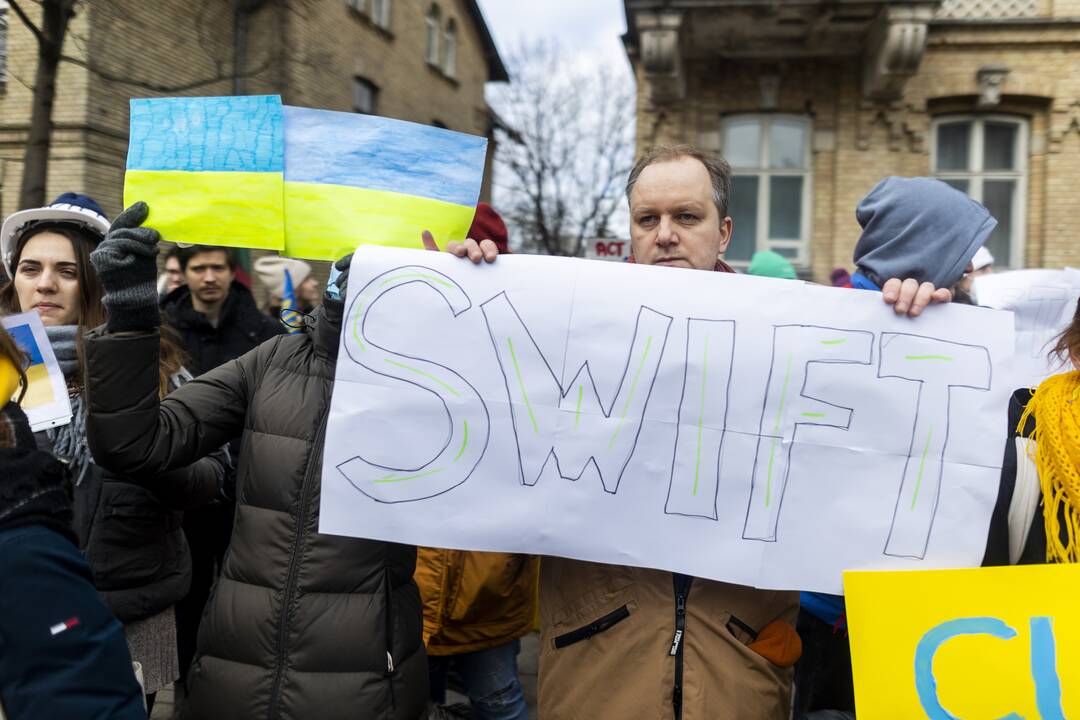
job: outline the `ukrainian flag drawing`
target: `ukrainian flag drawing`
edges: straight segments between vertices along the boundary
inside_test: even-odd
[[[57,399],[42,352],[35,339],[32,328],[28,323],[9,327],[8,332],[19,346],[30,358],[30,365],[26,368],[27,384],[27,391],[20,405],[28,413],[37,408],[49,405]]]
[[[330,261],[354,251],[360,243],[420,248],[422,230],[430,230],[439,243],[464,239],[473,218],[483,176],[487,142],[485,138],[388,118],[285,106],[285,251],[287,256]]]
[[[147,201],[151,212],[147,223],[159,230],[167,241],[280,250],[284,245],[283,203],[284,137],[282,105],[278,96],[239,96],[231,97],[132,99],[129,149],[124,197],[127,205],[139,200]]]

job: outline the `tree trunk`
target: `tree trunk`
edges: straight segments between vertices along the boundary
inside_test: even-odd
[[[30,126],[25,150],[22,183],[19,203],[20,209],[39,207],[45,204],[49,157],[52,135],[52,114],[56,90],[56,81],[64,38],[73,9],[73,0],[46,0],[42,4],[42,19],[38,41],[38,64],[35,76]]]

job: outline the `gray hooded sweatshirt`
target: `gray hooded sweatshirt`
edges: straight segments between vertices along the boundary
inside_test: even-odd
[[[863,230],[854,252],[854,261],[860,272],[879,285],[888,278],[914,278],[920,282],[931,282],[937,287],[950,287],[959,281],[977,250],[982,247],[997,224],[986,208],[965,194],[939,180],[923,177],[910,178],[888,177],[878,183],[857,207],[856,216]]]

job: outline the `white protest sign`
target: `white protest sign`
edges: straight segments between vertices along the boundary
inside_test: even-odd
[[[974,292],[978,303],[984,306],[1011,311],[1015,314],[1016,352],[1014,388],[1037,386],[1042,380],[1065,369],[1063,362],[1049,355],[1058,336],[1070,323],[1075,313],[1080,292],[1080,270],[1068,268],[1061,270],[1033,269],[990,274],[977,277],[974,284]]]
[[[0,321],[27,356],[28,364],[26,368],[27,388],[20,404],[34,432],[66,424],[71,421],[72,413],[65,380],[45,331],[39,315],[36,310],[4,317]]]
[[[840,591],[843,569],[972,566],[981,562],[991,510],[997,496],[1009,386],[997,379],[1013,348],[1012,315],[982,308],[933,306],[917,321],[896,316],[879,294],[719,273],[561,258],[509,256],[478,266],[444,253],[362,247],[354,257],[326,440],[322,481],[320,532],[440,547],[534,553],[657,568],[760,587]]]

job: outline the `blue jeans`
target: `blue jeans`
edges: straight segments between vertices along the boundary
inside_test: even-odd
[[[516,658],[521,644],[516,640],[501,646],[475,652],[449,656],[428,656],[431,700],[439,704],[445,703],[447,674],[453,668],[470,700],[473,717],[479,720],[528,720],[527,708],[518,675]]]

